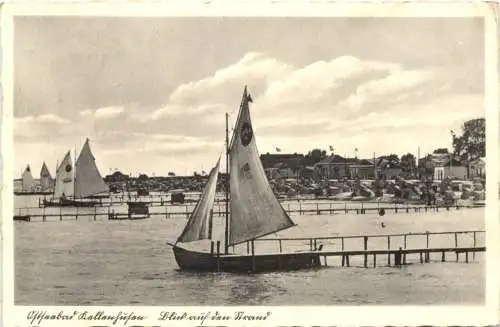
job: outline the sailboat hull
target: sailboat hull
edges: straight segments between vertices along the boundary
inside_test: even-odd
[[[43,205],[46,207],[93,207],[95,206],[100,202],[96,201],[83,201],[68,199],[60,199],[55,201],[53,200],[47,200],[43,199]]]
[[[258,273],[307,269],[318,267],[321,265],[319,255],[319,253],[313,252],[282,253],[272,254],[240,255],[220,255],[218,258],[216,254],[187,250],[174,245],[173,250],[176,261],[180,269],[185,271],[200,272],[207,272]]]
[[[51,191],[14,191],[14,195],[18,195],[22,196],[27,195],[50,195],[54,193]]]

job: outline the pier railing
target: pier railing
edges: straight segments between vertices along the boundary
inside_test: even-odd
[[[351,258],[363,260],[357,263],[367,268],[370,256],[374,268],[377,264],[377,256],[386,258],[388,267],[392,263],[396,265],[404,265],[411,261],[423,263],[431,262],[431,254],[438,255],[438,261],[446,261],[446,254],[455,253],[455,261],[459,261],[459,255],[464,253],[464,259],[467,263],[475,260],[477,252],[482,252],[486,251],[484,230],[460,230],[456,231],[403,233],[387,234],[349,235],[339,235],[323,237],[275,238],[265,238],[253,240],[237,246],[239,251],[247,254],[263,252],[283,253],[304,252],[316,253],[321,258],[326,266],[328,257],[340,257],[340,266],[351,266]]]
[[[330,202],[299,202],[281,203],[286,212],[291,215],[321,215],[325,214],[329,215],[338,214],[360,214],[375,213],[383,215],[387,212],[402,213],[437,212],[445,210],[458,210],[464,208],[475,208],[484,207],[484,205],[467,204],[450,206],[436,205],[429,206],[423,205],[401,204],[354,202]],[[36,220],[40,217],[43,222],[48,218],[73,219],[81,217],[91,217],[95,220],[102,217],[108,217],[110,213],[114,212],[119,214],[127,212],[125,207],[101,207],[98,206],[94,207],[29,207],[19,208],[15,210],[14,215],[19,217],[28,216],[32,219]],[[189,217],[194,209],[195,205],[168,205],[161,207],[150,207],[150,216],[161,216],[166,218],[179,217]],[[215,204],[213,208],[213,214],[217,217],[224,217],[226,212],[224,204]]]

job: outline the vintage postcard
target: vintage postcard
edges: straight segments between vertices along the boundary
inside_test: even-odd
[[[498,57],[496,7],[483,3],[390,3],[212,2],[89,4],[5,4],[2,9],[2,250],[3,326],[228,326],[491,325],[499,322],[499,168]]]

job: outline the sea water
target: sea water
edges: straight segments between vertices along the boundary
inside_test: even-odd
[[[363,258],[351,258],[351,267],[341,267],[339,257],[328,258],[328,267],[302,271],[261,274],[241,274],[189,273],[179,271],[170,247],[164,243],[177,239],[186,222],[185,216],[170,216],[157,215],[145,220],[127,221],[108,221],[103,215],[94,220],[92,216],[59,219],[52,217],[43,222],[39,219],[29,223],[14,222],[15,256],[15,304],[20,305],[309,305],[402,304],[483,304],[485,293],[485,272],[484,253],[477,253],[473,262],[471,253],[467,264],[462,257],[457,263],[454,254],[448,254],[446,263],[441,262],[441,254],[431,255],[431,263],[420,264],[418,255],[408,256],[409,265],[401,268],[387,267],[387,256],[377,256],[377,268],[372,268],[372,256],[368,262],[369,268],[363,268]],[[433,232],[464,230],[484,230],[484,208],[452,210],[435,212],[388,212],[382,217],[375,212],[326,215],[291,215],[297,226],[278,233],[279,237],[316,237],[352,235]],[[431,235],[430,246],[454,246],[454,235]],[[25,196],[15,198],[15,208],[37,206],[38,198]],[[256,252],[277,252],[277,242],[257,242]],[[425,236],[410,236],[407,240],[407,248],[425,247]],[[368,249],[387,249],[387,238],[370,239]],[[283,243],[284,250],[308,249],[309,241]],[[362,249],[362,239],[345,240],[345,249]],[[340,249],[340,240],[324,241],[323,251]],[[472,235],[459,235],[459,246],[473,246]],[[215,217],[214,230],[216,235],[222,236],[223,217]],[[391,248],[403,247],[402,237],[391,237]],[[478,233],[476,246],[484,246],[484,234]],[[246,252],[244,244],[236,247],[235,252]],[[86,209],[79,208],[80,212],[94,212],[94,208]],[[32,214],[42,211],[37,208],[29,210]],[[67,208],[63,211],[69,214],[76,209]],[[165,208],[151,208],[157,211]]]

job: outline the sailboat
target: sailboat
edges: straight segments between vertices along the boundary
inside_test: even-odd
[[[71,154],[69,150],[57,169],[53,198],[52,200],[43,200],[44,206],[67,206],[90,207],[97,205],[99,201],[90,199],[109,196],[109,188],[103,180],[99,171],[95,163],[95,159],[91,151],[88,138],[87,138],[73,169]]]
[[[175,243],[167,242],[172,247],[175,259],[181,270],[200,272],[260,272],[304,269],[320,266],[319,251],[256,254],[254,240],[287,229],[296,225],[287,214],[274,194],[265,174],[257,149],[250,116],[249,105],[252,100],[245,87],[231,143],[228,138],[228,117],[226,113],[226,171],[229,176],[229,188],[226,184],[226,209],[224,243],[224,252],[219,251],[220,241],[217,241],[217,251],[214,251],[214,242],[210,241],[210,249],[195,249],[187,243],[204,243],[199,241],[212,239],[211,229],[213,217],[210,210],[214,202],[219,163],[213,168],[203,192],[183,231]],[[252,246],[252,253],[242,254],[229,253],[229,247],[246,242]]]
[[[14,195],[47,195],[53,193],[47,189],[49,188],[44,188],[44,185],[48,183],[46,181],[44,178],[44,166],[48,174],[48,178],[50,181],[49,186],[50,188],[51,179],[50,174],[44,163],[42,169],[40,181],[41,185],[40,186],[36,185],[35,181],[31,173],[31,169],[29,164],[25,169],[22,175],[21,181],[22,187],[20,191],[14,191]]]
[[[40,184],[42,192],[46,192],[53,188],[53,180],[51,175],[45,162],[43,162],[40,174]]]
[[[21,177],[21,190],[19,191],[15,191],[14,194],[17,195],[31,195],[36,194],[35,189],[35,184],[31,171],[30,165],[27,165]]]

